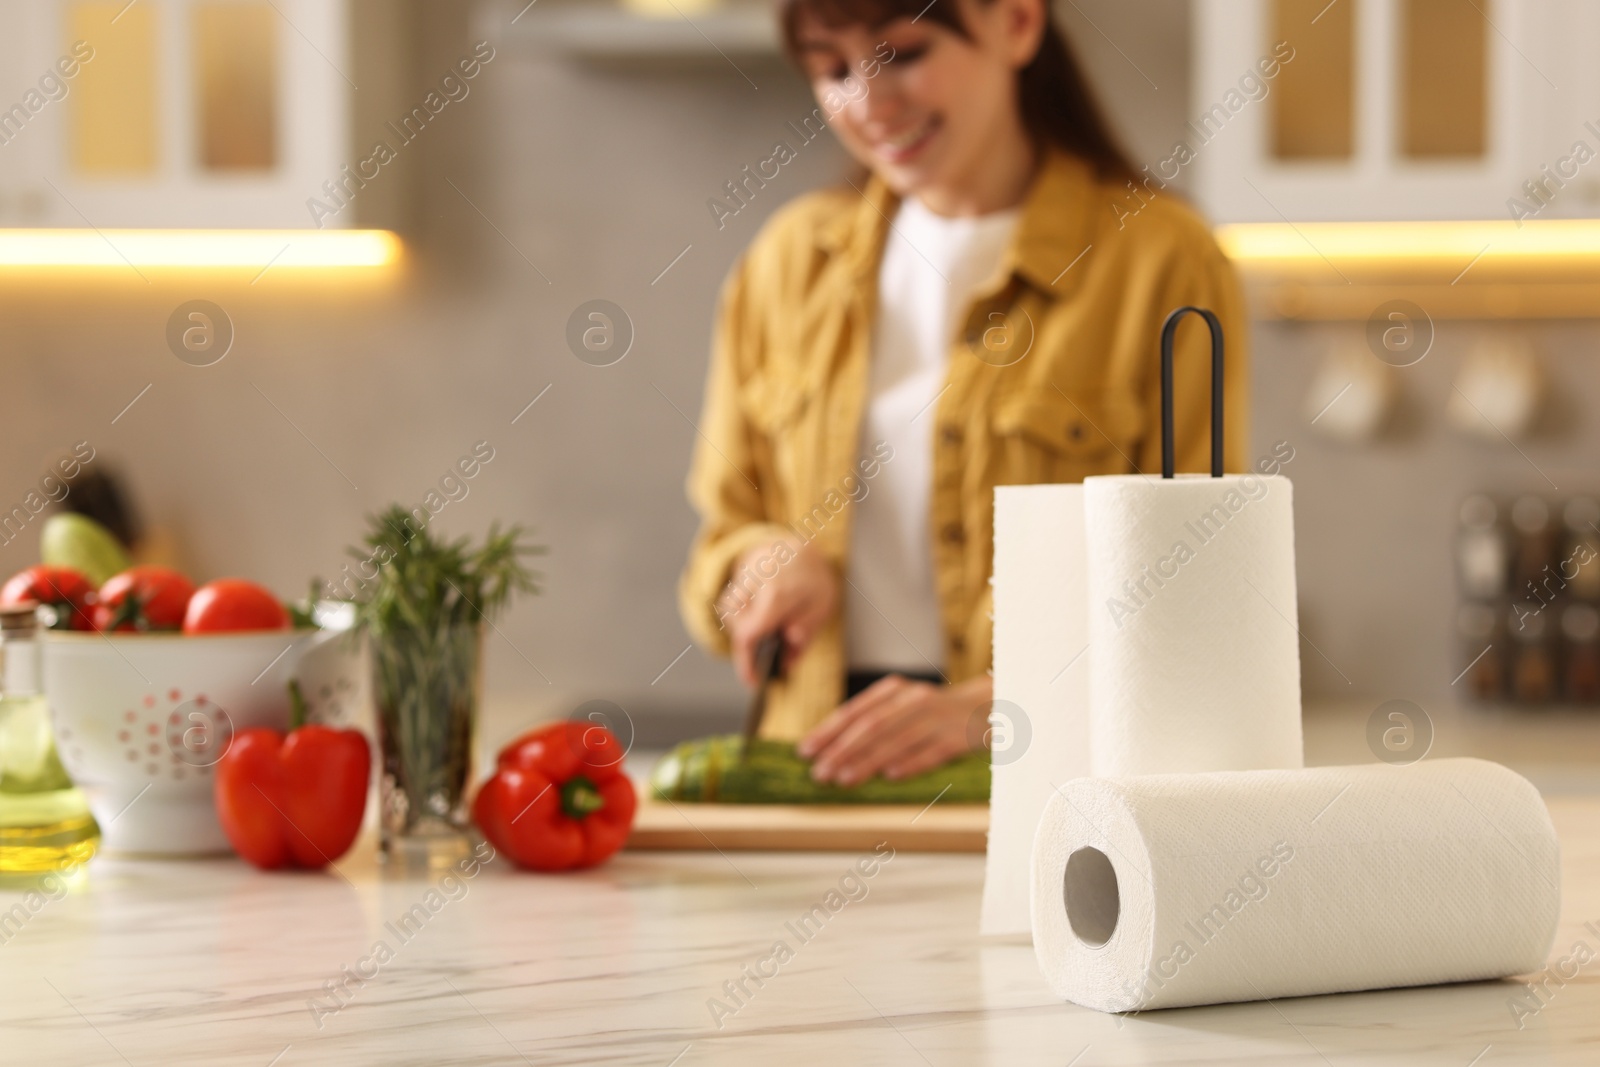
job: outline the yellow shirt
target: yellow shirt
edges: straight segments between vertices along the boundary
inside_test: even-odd
[[[1203,222],[1173,194],[1097,180],[1087,164],[1062,152],[1047,152],[1025,200],[1014,239],[992,283],[980,288],[949,356],[947,387],[935,403],[930,527],[947,679],[957,683],[989,670],[991,646],[992,497],[996,485],[1079,482],[1088,475],[1160,471],[1159,333],[1168,311],[1188,303],[1216,311],[1226,333],[1225,454],[1227,470],[1242,470],[1249,415],[1245,320],[1236,278]],[[680,610],[690,632],[703,646],[726,655],[729,640],[714,605],[731,578],[752,591],[761,574],[732,575],[733,563],[750,548],[790,535],[810,542],[845,575],[852,497],[879,472],[883,457],[859,439],[869,371],[878,266],[897,198],[875,179],[859,194],[850,187],[813,193],[785,206],[764,228],[725,284],[688,492],[703,521],[679,585]],[[769,696],[764,735],[795,740],[829,713],[842,698],[845,667],[842,621],[835,617]],[[1180,330],[1175,361],[1175,442],[1178,470],[1209,471],[1209,336],[1198,316],[1189,316]]]

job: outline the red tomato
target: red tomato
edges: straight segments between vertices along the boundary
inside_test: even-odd
[[[196,591],[189,601],[181,629],[187,634],[286,629],[290,627],[290,618],[286,609],[270,591],[244,579],[225,578],[209,582]]]
[[[94,588],[91,582],[78,571],[64,566],[36,565],[17,573],[0,588],[0,607],[10,607],[29,602],[51,606],[58,611],[54,629],[90,630],[94,628],[93,616]]]
[[[95,609],[95,628],[101,630],[175,630],[181,626],[188,603],[195,590],[189,579],[170,568],[148,565],[136,565],[108,580],[99,591],[99,602]]]

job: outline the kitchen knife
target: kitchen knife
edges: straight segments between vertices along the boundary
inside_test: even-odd
[[[761,639],[754,653],[757,684],[747,716],[739,759],[742,764],[747,758],[752,743],[758,735],[764,717],[770,683],[781,675],[785,648],[781,633],[774,632]]]

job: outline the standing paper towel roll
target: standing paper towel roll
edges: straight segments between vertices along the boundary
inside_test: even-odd
[[[1159,479],[1137,476],[1091,477],[1084,482],[1089,574],[1090,674],[1094,772],[1102,776],[1299,767],[1303,765],[1291,482],[1283,476],[1245,475]]]
[[[1032,913],[1036,956],[1051,987],[1065,999],[1100,1011],[1122,1011],[1495,978],[1541,969],[1554,939],[1560,904],[1558,844],[1547,812],[1535,787],[1501,765],[1474,759],[1447,759],[1400,767],[1386,765],[1076,780],[1054,795],[1039,825],[1033,857]]]
[[[1083,488],[1079,483],[997,487],[995,491],[993,604],[994,608],[993,654],[995,717],[1008,719],[1005,737],[993,741],[989,831],[979,932],[986,935],[1027,935],[1029,931],[1029,867],[1035,828],[1056,785],[1090,773],[1088,626]]]

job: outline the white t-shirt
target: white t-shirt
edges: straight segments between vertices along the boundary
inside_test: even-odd
[[[849,668],[930,672],[944,668],[943,637],[933,569],[930,500],[936,403],[946,384],[948,355],[970,309],[971,297],[998,269],[1021,213],[1015,209],[981,216],[952,218],[936,215],[914,198],[905,199],[894,218],[881,261],[869,391],[861,433],[861,456],[871,456],[880,441],[894,450],[875,478],[865,481],[866,494],[855,506],[843,603]]]

